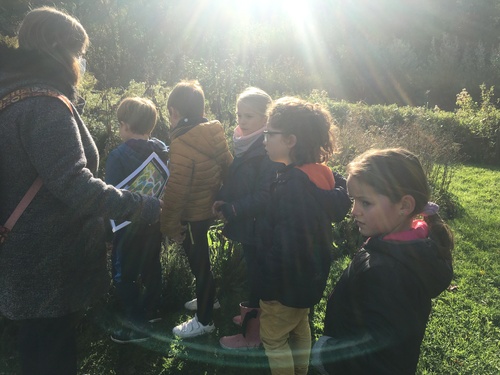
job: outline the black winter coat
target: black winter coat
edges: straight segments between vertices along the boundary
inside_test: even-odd
[[[243,155],[236,157],[230,166],[222,187],[218,194],[216,199],[227,203],[221,208],[227,222],[222,233],[229,239],[248,245],[256,245],[256,223],[265,212],[270,198],[270,186],[276,175],[277,170],[284,165],[270,160],[266,153],[262,134]]]
[[[387,374],[409,375],[415,373],[420,351],[420,345],[423,339],[431,308],[431,299],[437,296],[449,286],[453,274],[451,260],[441,256],[435,242],[430,239],[424,239],[407,242],[398,242],[386,241],[376,238],[370,238],[356,255],[337,283],[334,290],[329,298],[325,320],[324,336],[331,336],[324,344],[320,353],[321,361],[329,374]]]
[[[277,300],[285,306],[299,308],[308,308],[316,304],[322,297],[331,264],[332,248],[332,222],[343,220],[350,206],[350,201],[345,190],[341,187],[330,190],[319,189],[309,178],[307,174],[290,164],[281,170],[271,188],[271,198],[266,217],[266,223],[263,227],[259,237],[258,256],[262,295],[262,300]]]

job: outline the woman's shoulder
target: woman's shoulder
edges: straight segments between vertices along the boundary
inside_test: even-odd
[[[44,96],[37,96],[27,98],[12,106],[12,110],[11,115],[22,119],[20,122],[20,131],[27,136],[28,134],[35,138],[39,137],[43,135],[46,142],[53,139],[54,142],[60,142],[61,137],[66,137],[73,133],[79,133],[77,126],[81,120],[77,120],[78,116],[74,108],[64,101],[56,97]],[[60,136],[56,137],[57,133]]]

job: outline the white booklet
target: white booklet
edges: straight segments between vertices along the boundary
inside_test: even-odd
[[[162,197],[165,188],[170,174],[168,168],[154,151],[141,165],[126,178],[115,187],[117,188],[160,198]],[[111,220],[112,231],[115,232],[132,223],[129,221],[118,222],[114,220]]]

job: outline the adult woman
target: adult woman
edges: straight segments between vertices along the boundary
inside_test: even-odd
[[[47,96],[35,96],[10,105],[0,112],[0,223],[4,223],[37,177],[42,179],[43,185],[21,217],[0,250],[0,313],[10,319],[19,321],[21,367],[23,374],[76,374],[75,315],[103,292],[109,286],[104,237],[104,218],[139,220],[152,223],[158,220],[160,209],[160,200],[115,189],[95,177],[99,161],[97,149],[88,130],[74,107],[69,108],[62,100]],[[81,74],[79,60],[88,46],[88,36],[79,22],[71,16],[52,8],[44,7],[33,10],[27,14],[19,30],[19,48],[0,46],[0,99],[21,88],[39,88],[58,91],[73,102],[77,98],[75,89]]]

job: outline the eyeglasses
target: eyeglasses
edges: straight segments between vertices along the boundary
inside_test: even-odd
[[[280,134],[284,134],[284,132],[277,131],[273,131],[265,130],[263,132],[265,141],[267,141],[269,136],[271,135]]]

